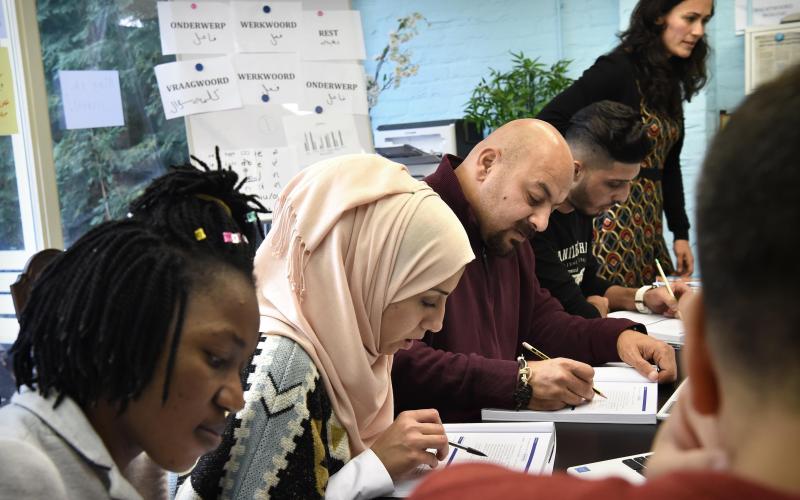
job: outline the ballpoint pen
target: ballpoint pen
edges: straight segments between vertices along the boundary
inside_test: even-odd
[[[523,347],[529,350],[541,360],[547,360],[551,358],[528,343],[526,342],[522,342]],[[592,387],[593,392],[605,399],[609,399],[604,394],[594,387]]]
[[[478,456],[486,457],[488,456],[484,453],[480,451],[470,447],[459,444],[454,442],[448,441],[449,445],[450,445],[456,448],[461,449],[467,452]]]

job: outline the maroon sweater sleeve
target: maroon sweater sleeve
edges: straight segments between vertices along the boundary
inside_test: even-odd
[[[551,295],[549,291],[541,287],[537,279],[533,279],[527,286],[521,286],[522,294],[521,304],[534,304],[525,318],[530,327],[521,332],[521,339],[530,343],[551,357],[564,357],[595,365],[613,361],[620,361],[616,347],[617,338],[622,331],[635,327],[636,323],[624,319],[602,318],[588,319],[567,313],[558,300]],[[530,245],[519,249],[521,274],[523,277],[535,276],[535,259]],[[530,293],[530,299],[525,297],[526,293]]]

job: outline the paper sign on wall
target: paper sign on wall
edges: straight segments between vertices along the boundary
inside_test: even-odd
[[[202,1],[193,2],[179,1],[161,1],[157,4],[162,51],[163,55],[174,54],[221,54],[233,52],[233,30],[230,21],[230,9],[226,3]]]
[[[345,11],[315,10],[313,11],[303,11],[302,22],[303,26],[302,59],[307,60],[365,60],[365,52],[361,19],[358,11]]]
[[[238,83],[230,57],[215,57],[201,60],[185,61],[156,65],[155,70],[165,114],[167,119],[193,114],[237,108],[242,106]]]
[[[332,63],[322,63],[309,62],[301,64],[302,92],[301,109],[318,112],[335,112],[368,115],[368,108],[366,92],[366,79],[363,68],[360,64]]]
[[[246,149],[221,151],[220,155],[223,167],[232,169],[239,175],[240,180],[248,179],[242,187],[242,193],[257,195],[268,210],[272,211],[280,193],[284,187],[295,174],[299,172],[293,148],[287,147]],[[216,156],[212,153],[208,155],[209,164],[216,164]]]
[[[735,5],[735,25],[737,34],[743,33],[746,27],[754,27],[778,25],[783,17],[792,13],[800,13],[800,0],[750,0],[750,12],[752,15],[748,24],[748,0],[736,0]]]
[[[272,3],[234,1],[231,5],[235,44],[239,52],[296,52],[300,42],[301,32],[301,2],[270,2]]]
[[[61,92],[66,129],[79,129],[118,126],[124,126],[124,119],[118,71],[114,70],[87,70],[83,71],[59,71],[58,75]]]
[[[301,95],[300,90],[299,62],[295,54],[236,54],[233,58],[234,65],[238,79],[243,105],[273,105],[290,102],[297,103]]]
[[[294,148],[297,155],[297,161],[300,166],[304,167],[321,160],[344,154],[359,153],[363,151],[358,139],[355,122],[352,115],[325,113],[321,115],[313,114],[302,116],[287,116],[283,118],[284,128],[288,144]]]
[[[0,135],[10,135],[18,132],[13,77],[10,64],[8,47],[0,47]]]

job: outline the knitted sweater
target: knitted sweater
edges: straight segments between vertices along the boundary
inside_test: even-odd
[[[339,471],[350,458],[348,437],[332,410],[332,405],[315,365],[304,350],[292,340],[279,336],[263,335],[249,367],[245,390],[245,408],[229,421],[220,446],[214,451],[202,457],[191,473],[190,479],[181,486],[177,498],[302,498],[306,499],[323,498],[329,477]]]

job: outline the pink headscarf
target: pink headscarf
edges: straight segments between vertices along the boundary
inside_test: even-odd
[[[413,179],[404,167],[376,155],[346,155],[312,165],[292,179],[279,197],[272,230],[257,252],[255,263],[262,332],[289,337],[302,346],[320,371],[337,417],[348,432],[351,451],[355,455],[371,445],[393,420],[393,401],[390,376],[391,356],[379,352],[382,313],[388,305],[425,291],[446,280],[474,258],[463,226],[449,208],[427,184]]]

